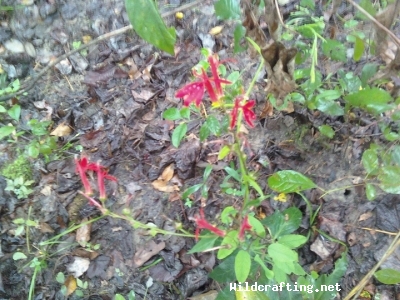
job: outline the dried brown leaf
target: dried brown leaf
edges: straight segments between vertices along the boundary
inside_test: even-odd
[[[90,239],[91,227],[92,224],[90,223],[88,224],[82,225],[81,227],[77,229],[76,236],[76,241],[83,247],[85,247],[88,241],[89,243]],[[86,218],[82,220],[82,222],[86,222],[87,220],[87,218]]]
[[[72,131],[72,129],[67,125],[64,122],[60,124],[49,134],[51,135],[61,137],[70,135]]]
[[[74,276],[70,275],[66,278],[64,285],[67,287],[66,296],[72,295],[71,294],[76,290],[77,286],[77,282]]]
[[[134,263],[135,267],[140,267],[152,257],[157,254],[162,250],[165,248],[165,242],[161,242],[157,244],[152,240],[143,245],[138,247],[134,256]]]

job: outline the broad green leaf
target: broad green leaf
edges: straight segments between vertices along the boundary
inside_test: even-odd
[[[242,38],[244,38],[246,30],[245,29],[242,25],[243,24],[237,24],[237,25],[234,30],[234,53],[236,54],[241,52],[245,50],[247,48],[245,48],[240,45]],[[229,81],[229,78],[228,79]]]
[[[136,295],[134,291],[132,290],[131,290],[128,295],[128,300],[135,300],[136,299]]]
[[[25,224],[25,220],[22,218],[18,218],[16,219],[15,220],[14,218],[13,223],[19,225]]]
[[[199,134],[200,140],[201,142],[202,140],[202,142],[208,138],[211,132],[206,123],[204,123],[200,128]]]
[[[400,272],[396,270],[392,269],[383,269],[378,271],[373,275],[377,278],[376,279],[385,284],[396,284],[400,283]]]
[[[257,191],[257,192],[260,196],[264,196],[263,192],[261,188],[257,182],[250,176],[246,175],[243,175],[243,180],[245,180],[253,189]]]
[[[114,300],[125,300],[124,296],[120,294],[116,293],[118,294],[115,294]]]
[[[377,115],[393,108],[393,105],[388,104],[392,99],[391,95],[386,91],[382,90],[378,88],[373,88],[371,89],[367,89],[361,90],[355,93],[348,95],[344,97],[348,104],[352,106],[357,107],[364,109],[369,113]]]
[[[4,106],[0,105],[0,113],[4,113],[8,111],[6,109]]]
[[[363,40],[357,36],[355,38],[354,51],[353,58],[355,61],[359,61],[361,58],[365,48],[365,45]]]
[[[378,175],[378,179],[380,183],[379,187],[383,190],[388,193],[396,194],[400,194],[400,186],[398,180],[399,182],[400,174],[400,167],[398,166],[384,166],[381,170],[381,174]]]
[[[200,236],[200,240],[196,244],[188,253],[189,254],[200,252],[207,250],[213,247],[215,243],[215,242],[219,237],[214,234],[210,234],[208,230],[207,232],[202,233]]]
[[[36,144],[30,144],[27,149],[28,154],[30,157],[37,158],[39,155],[40,154],[39,149]]]
[[[257,219],[254,216],[250,215],[248,217],[249,222],[252,227],[252,230],[254,230],[258,236],[264,238],[266,234],[265,229],[262,223]]]
[[[366,193],[367,199],[371,201],[375,199],[377,195],[375,187],[371,184],[366,184]]]
[[[272,270],[268,269],[268,268],[262,260],[258,254],[254,257],[254,261],[258,263],[262,268],[264,271],[265,275],[268,279],[272,279],[274,276],[274,274]]]
[[[215,10],[215,14],[220,18],[224,20],[233,19],[235,19],[240,20],[241,16],[240,7],[240,1],[238,0],[218,0],[214,5]]]
[[[343,89],[349,93],[355,93],[359,91],[362,84],[361,80],[352,72],[346,72],[342,70],[338,70],[339,80],[339,82]]]
[[[334,137],[335,133],[335,132],[332,128],[331,126],[327,125],[322,125],[318,127],[318,129],[321,133],[322,134],[330,138],[330,139]]]
[[[180,113],[181,117],[186,119],[190,119],[190,109],[187,107],[183,107],[180,111]]]
[[[370,15],[375,16],[377,10],[376,9],[374,6],[372,1],[368,0],[361,0],[359,5],[370,14]],[[358,11],[356,13],[356,18],[358,18],[362,20],[366,20],[368,19],[362,12]]]
[[[26,259],[27,257],[24,253],[20,252],[15,252],[13,255],[13,260],[18,261],[16,260]]]
[[[228,248],[222,248],[218,250],[217,257],[219,259],[223,259],[225,258],[234,252],[237,248],[239,243],[238,238],[238,232],[239,231],[235,230],[227,233],[225,237],[223,239],[221,243],[221,246],[228,245]]]
[[[284,235],[279,237],[278,239],[278,243],[286,246],[290,248],[291,249],[297,248],[302,245],[307,241],[307,238],[305,236],[293,234],[288,234],[290,235]]]
[[[375,174],[378,169],[379,164],[378,157],[376,151],[372,150],[373,149],[369,149],[365,151],[364,152],[362,156],[362,163],[365,169],[368,174]]]
[[[182,140],[185,136],[187,132],[187,125],[186,123],[182,123],[175,128],[172,135],[171,140],[174,147],[178,148]]]
[[[156,47],[169,53],[174,55],[174,46],[176,38],[175,30],[173,27],[167,28],[161,17],[154,1],[150,0],[125,0],[125,5],[129,20],[131,23],[133,28],[140,37]]]
[[[225,167],[224,169],[228,174],[229,175],[235,179],[236,181],[241,182],[241,179],[239,173],[235,170],[230,167]]]
[[[261,221],[261,223],[267,226],[271,234],[273,239],[277,239],[280,236],[289,234],[293,232],[298,229],[301,223],[302,219],[302,214],[299,209],[295,207],[291,207],[281,212],[277,210],[273,215],[269,216]]]
[[[271,189],[277,192],[282,193],[289,193],[298,192],[316,187],[315,183],[311,180],[302,174],[292,170],[283,170],[285,171],[280,171],[274,174],[268,178],[268,184]]]
[[[319,110],[329,115],[334,116],[339,116],[344,115],[344,109],[339,104],[332,100],[325,99],[317,96],[315,103],[315,107]]]
[[[234,266],[235,264],[235,256],[234,254],[227,257],[216,267],[213,270],[209,275],[209,277],[217,281],[218,282],[234,282],[236,279]]]
[[[340,42],[336,40],[328,39],[326,41],[322,43],[322,50],[324,54],[325,55],[331,58],[332,60],[346,62],[347,60],[346,53],[346,49],[343,43]]]
[[[20,117],[21,109],[20,105],[16,104],[17,105],[13,105],[8,111],[8,115],[13,119],[16,121],[18,121]]]
[[[1,139],[11,134],[15,129],[15,127],[13,126],[4,126],[0,127],[0,139]]]
[[[279,263],[290,262],[298,261],[298,253],[288,247],[279,243],[273,243],[268,246],[268,255],[272,258],[275,263]]]
[[[218,159],[218,160],[222,160],[223,159],[229,154],[231,149],[230,148],[230,147],[226,145],[222,147],[219,152]]]
[[[250,272],[251,264],[251,259],[250,255],[247,251],[243,250],[239,250],[235,258],[235,272],[237,281],[241,282],[245,282]]]
[[[216,117],[212,115],[210,115],[206,120],[205,124],[206,124],[211,133],[217,136],[219,136],[221,132],[221,127],[220,123]]]
[[[65,283],[65,276],[62,272],[58,272],[56,276],[56,280],[58,283],[63,284]]]
[[[24,230],[24,226],[20,225],[21,226],[18,226],[14,233],[15,236],[18,236],[22,234]],[[17,196],[19,200],[21,198]]]
[[[227,224],[231,224],[233,220],[233,218],[237,215],[237,211],[234,207],[230,206],[226,206],[228,207],[225,207],[221,214],[221,216],[220,218],[222,223]]]
[[[169,120],[177,120],[181,119],[181,114],[179,110],[180,109],[174,108],[170,108],[163,112],[163,118]]]
[[[368,63],[363,66],[361,73],[361,77],[362,87],[366,87],[368,83],[368,80],[374,76],[376,74],[378,67],[376,64]]]

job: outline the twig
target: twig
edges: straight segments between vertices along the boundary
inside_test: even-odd
[[[21,89],[17,92],[0,97],[0,102],[8,100],[21,95],[33,88],[38,80],[53,67],[61,61],[70,56],[102,41],[109,39],[114,36],[122,34],[132,29],[132,24],[124,27],[102,35],[88,43],[83,45],[80,47],[62,55],[55,60],[50,63],[35,76],[25,87],[21,87]],[[171,11],[161,14],[161,17],[165,18],[174,14],[177,12],[189,9],[198,5],[204,1],[202,0],[196,0],[196,1],[183,5]]]
[[[400,39],[396,37],[396,35],[387,28],[360,6],[352,0],[347,0],[349,3],[355,7],[361,12],[370,20],[377,26],[381,29],[385,31],[392,39],[395,44],[400,48]]]

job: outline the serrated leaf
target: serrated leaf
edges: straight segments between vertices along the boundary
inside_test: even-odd
[[[27,257],[24,253],[20,252],[15,252],[13,255],[13,260],[18,261],[16,260],[26,259]]]
[[[322,134],[330,138],[333,138],[335,134],[335,132],[332,128],[331,126],[327,125],[322,125],[318,127],[318,129],[321,133]]]
[[[373,149],[369,149],[365,151],[364,152],[362,156],[362,163],[365,169],[368,174],[373,174],[377,169],[379,165],[378,157],[376,151],[372,150]]]
[[[301,223],[302,219],[302,213],[297,207],[291,207],[281,212],[277,210],[273,215],[269,216],[260,222],[268,227],[273,239],[277,239],[280,236],[289,234],[293,232],[298,229]]]
[[[302,174],[292,170],[283,170],[285,171],[280,171],[274,174],[268,178],[268,184],[270,188],[277,192],[282,193],[290,193],[297,192],[309,189],[316,187],[315,183],[311,180]]]
[[[326,41],[322,43],[322,50],[324,54],[325,55],[331,58],[332,60],[346,62],[347,60],[346,53],[346,49],[343,43],[340,42],[336,40],[326,39]]]
[[[305,236],[293,234],[288,234],[290,235],[284,235],[279,237],[277,242],[288,247],[291,249],[297,248],[298,247],[304,244],[307,240],[307,239]]]
[[[169,53],[174,55],[174,46],[176,38],[175,30],[173,27],[167,28],[159,13],[154,1],[150,0],[125,0],[125,5],[129,20],[131,23],[133,28],[140,37],[156,47]]]
[[[379,281],[385,284],[396,284],[400,283],[400,272],[396,270],[392,269],[384,269],[377,271],[374,275]]]
[[[363,40],[357,36],[355,37],[354,52],[353,57],[354,61],[359,61],[361,58],[365,48],[365,45]]]
[[[20,105],[16,104],[17,105],[13,105],[8,111],[8,115],[13,119],[16,121],[18,121],[20,117],[21,109]]]
[[[250,272],[251,263],[251,259],[250,255],[247,251],[243,250],[240,250],[237,254],[235,258],[235,269],[236,279],[240,282],[245,282]]]
[[[179,110],[180,109],[174,108],[170,108],[163,112],[163,118],[169,120],[177,120],[181,119],[181,114]]]
[[[171,139],[171,141],[174,147],[178,148],[182,140],[185,136],[187,132],[187,124],[185,123],[183,123],[179,125],[174,129]]]
[[[15,127],[13,126],[4,126],[0,127],[0,139],[1,139],[11,134],[15,129]]]
[[[218,120],[215,116],[210,115],[206,120],[205,124],[206,124],[211,133],[217,136],[220,135],[221,131],[221,126],[219,121]]]
[[[240,11],[240,1],[238,0],[218,0],[214,5],[215,10],[215,14],[220,18],[224,20],[233,19],[241,20],[240,19],[241,16]]]
[[[199,133],[200,141],[202,142],[208,138],[211,132],[210,131],[206,123],[204,123],[201,127]]]
[[[393,105],[389,104],[392,99],[391,95],[386,91],[382,90],[378,88],[373,88],[371,89],[361,90],[355,93],[348,95],[344,97],[348,104],[352,106],[357,107],[364,109],[369,113],[377,115],[393,108]]]

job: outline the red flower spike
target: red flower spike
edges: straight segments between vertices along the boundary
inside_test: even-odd
[[[252,229],[252,227],[248,221],[248,216],[246,215],[243,219],[243,220],[241,224],[238,236],[239,240],[242,241],[244,240],[244,237],[245,231],[248,231]]]
[[[226,233],[222,230],[210,224],[205,218],[204,212],[202,208],[200,210],[200,217],[196,217],[195,220],[197,227],[195,233],[195,237],[196,241],[198,240],[200,229],[205,229],[209,230],[219,236],[224,237]]]
[[[176,92],[175,97],[184,99],[184,103],[182,104],[185,106],[189,106],[194,101],[196,106],[199,106],[204,95],[205,88],[203,82],[194,82],[185,86]]]
[[[231,118],[230,129],[234,128],[237,122],[237,116],[240,108],[242,111],[246,122],[251,128],[255,128],[254,121],[255,119],[256,121],[256,115],[252,110],[252,109],[255,105],[255,100],[248,100],[243,106],[241,103],[243,99],[244,98],[240,97],[236,99],[235,100],[235,101],[233,109],[231,113]]]
[[[208,93],[212,102],[214,102],[218,101],[218,98],[216,94],[215,93],[214,88],[211,83],[210,78],[209,79],[207,75],[204,70],[203,68],[201,76],[204,86]]]
[[[118,180],[113,176],[109,175],[105,169],[106,168],[98,163],[96,164],[95,165],[95,170],[97,174],[98,183],[99,193],[99,199],[103,201],[107,199],[107,196],[105,186],[105,179],[106,179],[117,182],[116,181]]]
[[[86,175],[86,171],[88,170],[92,170],[93,166],[93,164],[88,162],[88,159],[85,157],[80,158],[82,159],[75,159],[76,167],[76,172],[80,174],[79,175],[80,177],[85,190],[85,194],[88,195],[92,195],[93,193],[91,186],[88,179]]]
[[[212,78],[215,84],[217,95],[219,97],[223,95],[222,89],[222,85],[220,84],[231,84],[232,82],[219,77],[218,71],[218,67],[220,64],[220,63],[214,54],[213,56],[209,56],[208,61],[209,62],[213,78]]]

